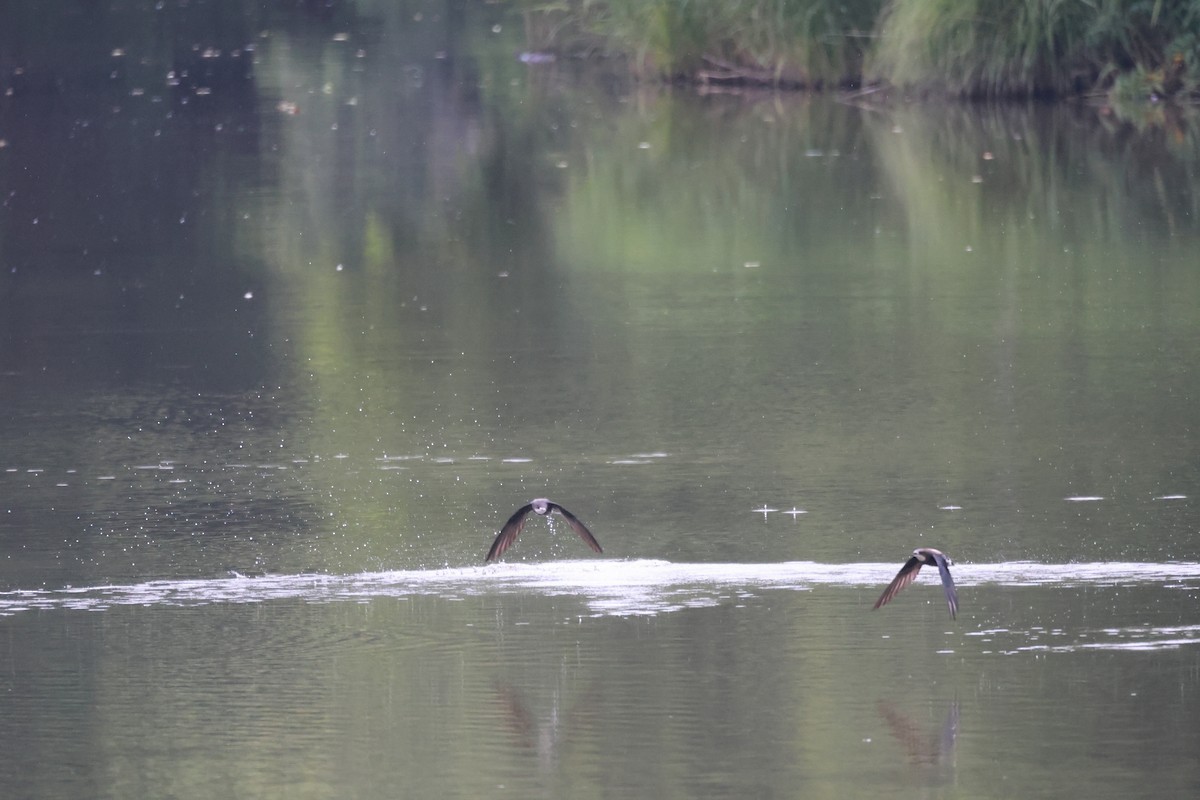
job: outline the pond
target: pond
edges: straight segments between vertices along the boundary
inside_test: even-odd
[[[0,11],[0,474],[0,783],[6,797],[834,797],[1193,796],[1200,788],[1200,268],[1200,153],[1194,128],[1171,118],[1135,127],[1079,105],[979,107],[633,85],[600,65],[522,57],[521,19],[497,4],[346,4],[291,10],[218,2],[103,9],[65,3],[56,17]],[[482,563],[503,520],[535,496],[563,503],[594,533],[604,552],[594,555],[560,517],[533,517],[497,564]],[[917,546],[948,552],[960,606],[952,619],[933,567],[879,611],[878,595]]]

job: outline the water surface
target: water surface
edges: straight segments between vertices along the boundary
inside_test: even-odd
[[[1190,796],[1200,790],[1198,422],[1200,323],[1195,132],[1186,125],[1134,128],[1084,108],[857,107],[831,99],[641,87],[573,62],[526,64],[522,21],[498,5],[286,10],[217,2],[98,13],[66,3],[60,15],[0,13],[0,505],[0,788],[11,797],[833,797]],[[480,563],[502,520],[533,496],[549,496],[581,516],[606,550],[594,558],[564,524],[532,520],[499,565]],[[933,574],[873,613],[878,593],[917,545],[950,552],[962,606],[952,621]]]

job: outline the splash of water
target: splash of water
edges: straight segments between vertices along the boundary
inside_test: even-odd
[[[259,603],[289,598],[313,602],[361,601],[381,597],[431,596],[458,597],[524,593],[581,597],[594,613],[602,615],[658,614],[683,608],[718,604],[730,597],[762,590],[809,590],[818,585],[882,586],[895,574],[895,563],[826,564],[806,561],[765,564],[677,563],[659,560],[610,560],[604,559],[505,564],[439,569],[371,572],[348,575],[312,574],[267,575],[259,577],[234,576],[200,580],[161,580],[132,584],[0,592],[0,615],[51,609],[102,610],[117,606],[190,606],[226,603]],[[998,564],[960,564],[953,571],[959,587],[987,584],[1007,586],[1121,586],[1157,584],[1174,587],[1200,587],[1200,563],[1068,563],[1013,562]]]

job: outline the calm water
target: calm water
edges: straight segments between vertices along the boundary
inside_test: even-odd
[[[18,2],[0,11],[0,630],[0,790],[4,797],[1185,797],[1200,792],[1200,176],[1195,122],[1166,116],[1129,126],[1088,108],[860,107],[823,98],[660,91],[563,63],[526,65],[523,20],[496,4],[311,5],[308,11],[219,2],[138,6],[63,3],[55,16]],[[480,565],[497,528],[514,508],[545,494],[579,514],[606,549],[594,558],[562,522],[532,520],[499,565]],[[935,576],[925,575],[881,612],[870,607],[914,546],[938,546],[955,557],[961,614],[951,621]]]

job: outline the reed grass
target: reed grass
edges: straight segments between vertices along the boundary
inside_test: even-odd
[[[1162,94],[1194,90],[1200,62],[1200,2],[1191,0],[1009,0],[891,0],[878,20],[876,42],[868,61],[867,75],[892,85],[968,96],[1059,95],[1114,87],[1126,76],[1158,76]]]
[[[566,38],[625,57],[640,76],[704,81],[794,85],[817,88],[870,82],[926,92],[976,97],[1027,96],[1107,92],[1125,99],[1195,96],[1200,88],[1200,0],[822,0],[525,0],[526,27],[558,41],[534,43],[567,50]]]
[[[639,75],[676,79],[786,84],[820,87],[840,85],[860,75],[869,35],[884,0],[647,0],[569,0],[539,7],[568,21],[557,29],[601,35],[606,43],[605,49],[628,57]]]

